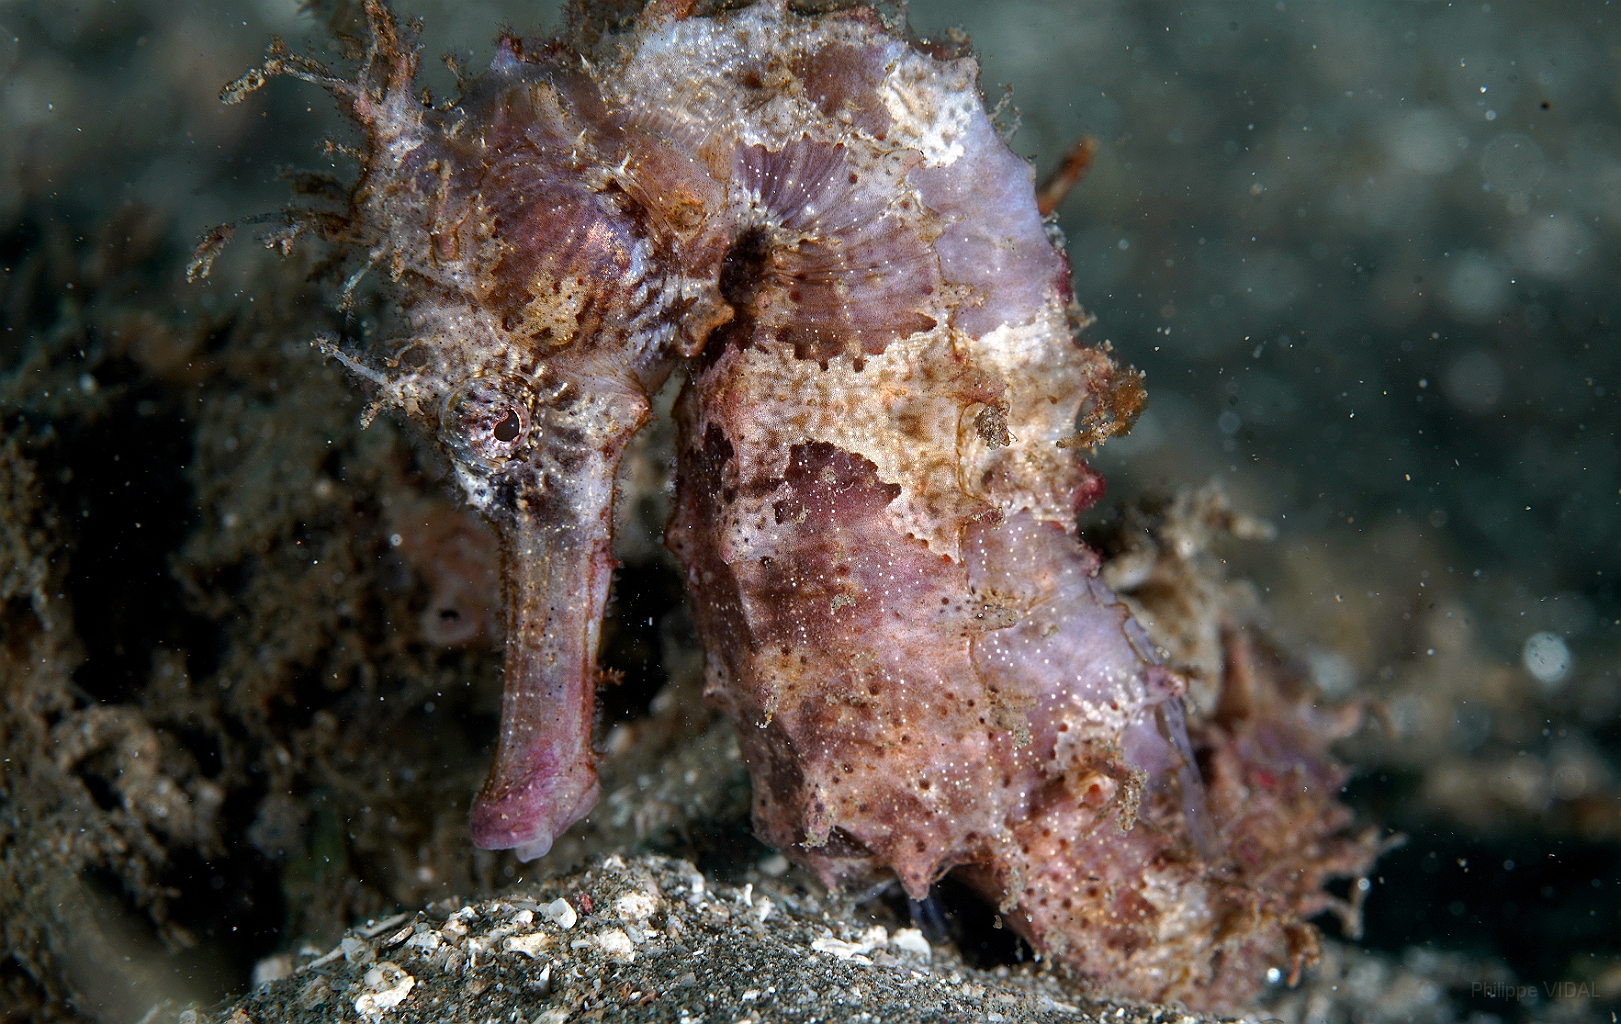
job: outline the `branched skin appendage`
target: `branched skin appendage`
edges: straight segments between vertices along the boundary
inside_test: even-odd
[[[918,899],[948,870],[979,886],[1033,942],[1102,991],[1207,1004],[1242,1001],[1268,965],[1311,953],[1301,916],[1324,909],[1321,880],[1363,863],[1336,842],[1338,805],[1248,803],[1240,779],[1260,753],[1329,786],[1333,773],[1310,735],[1252,729],[1239,720],[1188,732],[1182,681],[1098,576],[1098,557],[1076,538],[1075,518],[1103,489],[1082,454],[1128,426],[1143,402],[1138,376],[1077,338],[1087,319],[1071,298],[1069,265],[1041,218],[1028,166],[1008,149],[985,112],[972,57],[900,37],[864,7],[809,18],[776,1],[699,17],[690,2],[654,2],[629,26],[584,23],[544,47],[503,38],[491,65],[453,104],[430,108],[411,93],[417,53],[379,0],[371,0],[371,40],[360,76],[346,81],[279,48],[237,91],[282,72],[333,90],[365,132],[361,175],[343,215],[292,213],[278,240],[311,228],[356,253],[357,271],[388,274],[409,332],[371,364],[327,346],[393,406],[437,436],[466,495],[503,537],[508,642],[497,760],[471,812],[475,843],[537,857],[597,799],[591,740],[598,631],[612,571],[609,536],[615,466],[667,373],[683,364],[688,378],[677,405],[677,494],[667,541],[682,563],[707,659],[707,697],[733,717],[754,779],[756,828],[830,885],[892,875]],[[1287,805],[1291,827],[1325,844],[1279,873],[1243,861],[1236,842],[1276,826]],[[1213,748],[1222,788],[1206,792],[1194,742]]]

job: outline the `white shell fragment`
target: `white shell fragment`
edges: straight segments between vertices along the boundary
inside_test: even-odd
[[[574,908],[567,900],[559,898],[546,906],[543,910],[545,917],[566,931],[572,929],[578,919],[578,915]]]
[[[532,958],[538,958],[543,950],[552,944],[552,937],[542,932],[534,932],[526,935],[509,937],[505,941],[503,947],[506,951],[520,953]]]
[[[354,1005],[356,1012],[369,1021],[376,1021],[401,1004],[407,997],[416,983],[415,979],[392,963],[385,962],[369,969],[364,976],[363,981],[368,990],[356,999]]]

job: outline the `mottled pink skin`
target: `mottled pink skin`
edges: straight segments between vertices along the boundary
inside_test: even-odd
[[[970,644],[975,664],[984,677],[1004,680],[1038,697],[1031,715],[1033,744],[1053,764],[1067,756],[1059,749],[1070,725],[1125,697],[1133,706],[1117,739],[1125,763],[1163,784],[1175,779],[1185,826],[1202,854],[1217,853],[1203,801],[1203,789],[1186,732],[1181,699],[1186,683],[1162,665],[1150,639],[1112,592],[1097,578],[1098,556],[1056,527],[1019,516],[995,528],[976,528],[968,546],[968,587],[980,595],[992,593],[1012,597],[1021,616],[1016,625],[986,631]]]
[[[1059,528],[1021,515],[964,523],[966,559],[955,563],[892,531],[883,513],[897,489],[877,479],[870,463],[828,445],[795,446],[783,477],[752,477],[747,456],[725,437],[745,438],[752,411],[738,406],[739,422],[717,412],[700,420],[708,440],[689,456],[669,540],[687,567],[700,634],[713,642],[708,696],[735,718],[756,781],[755,818],[764,835],[836,885],[892,869],[915,898],[926,897],[932,882],[955,865],[1003,859],[1014,841],[1014,826],[1065,786],[1079,793],[1093,773],[1111,777],[1122,791],[1185,765],[1186,734],[1168,735],[1154,710],[1179,696],[1130,644],[1127,611],[1090,577],[1097,559]],[[1100,728],[1084,710],[1088,703],[1117,704],[1119,725]],[[679,418],[703,415],[692,408],[707,379],[685,395]],[[1085,809],[1092,822],[1103,816],[1096,805]]]
[[[911,175],[924,203],[937,214],[943,229],[934,246],[946,282],[972,288],[982,301],[962,305],[954,312],[953,325],[976,336],[1004,324],[1023,322],[1055,293],[1067,301],[1071,292],[1068,260],[1049,242],[1043,220],[1033,201],[1029,167],[1003,143],[988,119],[973,118],[968,125],[962,159],[948,168],[921,167]]]

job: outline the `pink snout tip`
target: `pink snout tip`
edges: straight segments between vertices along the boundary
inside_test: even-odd
[[[489,783],[475,800],[470,813],[470,827],[474,845],[485,850],[512,849],[519,860],[527,862],[545,855],[550,849],[556,837],[589,813],[599,797],[599,785],[594,771],[588,768],[555,776],[538,771],[521,785],[491,794]]]

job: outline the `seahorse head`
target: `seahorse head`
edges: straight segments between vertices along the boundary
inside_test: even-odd
[[[373,56],[357,82],[336,87],[364,131],[363,173],[351,193],[345,232],[363,270],[388,274],[401,336],[368,364],[341,351],[338,356],[377,386],[377,403],[398,407],[436,440],[469,504],[490,519],[502,539],[507,635],[502,725],[494,767],[472,808],[474,840],[488,849],[515,848],[526,858],[546,852],[556,834],[589,811],[598,793],[591,748],[598,630],[613,567],[610,534],[615,469],[624,446],[648,418],[648,395],[659,387],[677,353],[676,328],[687,309],[663,228],[615,168],[616,128],[603,113],[602,93],[574,56],[556,47],[528,51],[516,37],[502,39],[491,65],[450,104],[428,107],[411,93],[415,55],[383,7],[373,4]]]

